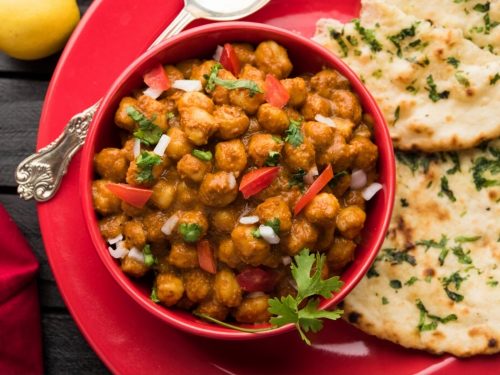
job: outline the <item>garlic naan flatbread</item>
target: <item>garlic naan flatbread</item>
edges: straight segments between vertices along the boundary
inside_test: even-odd
[[[366,0],[362,2],[361,18],[345,24],[335,20],[322,19],[318,21],[315,39],[340,56],[361,78],[377,101],[388,123],[395,147],[404,150],[419,150],[430,152],[470,148],[485,140],[493,139],[500,136],[500,63],[500,57],[480,48],[463,37],[461,29],[448,29],[404,13],[397,8],[378,0]]]
[[[398,153],[397,172],[397,195],[395,208],[386,240],[371,269],[345,301],[344,306],[345,314],[344,318],[366,332],[408,347],[439,353],[448,352],[459,357],[500,352],[500,140],[495,140],[487,148],[462,151],[458,153],[422,154]]]

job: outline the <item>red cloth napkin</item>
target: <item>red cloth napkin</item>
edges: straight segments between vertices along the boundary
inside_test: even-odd
[[[0,374],[11,375],[42,374],[43,370],[42,361],[40,316],[36,278],[38,263],[25,239],[3,206],[0,203]]]

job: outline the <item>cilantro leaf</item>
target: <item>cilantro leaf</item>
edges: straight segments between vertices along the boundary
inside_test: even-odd
[[[402,29],[399,33],[388,37],[389,40],[396,46],[397,50],[397,55],[398,57],[402,57],[401,45],[400,45],[403,40],[407,38],[410,38],[415,36],[416,28],[417,24],[414,24],[410,27]]]
[[[146,244],[143,249],[144,258],[144,262],[146,266],[150,267],[157,263],[157,260],[154,256],[151,251],[151,248],[149,244]]]
[[[474,6],[473,9],[474,10],[478,12],[483,12],[481,13],[488,12],[490,9],[490,4],[491,3],[487,2],[484,4],[479,3]]]
[[[304,177],[307,173],[302,169],[299,169],[299,170],[291,175],[292,178],[291,179],[289,182],[289,187],[296,186],[297,186],[301,189],[305,188],[304,187]]]
[[[204,77],[207,81],[205,88],[209,91],[213,91],[215,89],[215,85],[221,86],[230,90],[239,89],[248,89],[251,97],[258,93],[263,93],[262,89],[254,81],[248,80],[227,80],[217,77],[219,70],[223,68],[221,64],[217,62],[211,69],[209,75],[205,75]]]
[[[348,56],[349,48],[343,38],[343,33],[339,32],[332,28],[329,28],[330,37],[334,39],[338,44],[342,51],[342,57],[346,57]]]
[[[435,83],[432,75],[429,75],[426,80],[428,87],[424,87],[429,91],[429,97],[433,102],[437,102],[441,99],[447,99],[449,96],[450,92],[446,90],[439,93],[437,90],[437,87]]]
[[[492,176],[494,176],[500,173],[500,153],[496,154],[496,150],[490,148],[490,152],[497,158],[493,159],[489,159],[483,156],[476,158],[473,163],[473,167],[471,168],[473,180],[476,188],[479,192],[482,188],[486,188],[500,185],[500,179],[487,178],[485,175],[488,173]]]
[[[301,121],[297,121],[292,119],[290,122],[288,129],[285,131],[286,137],[285,136],[285,141],[289,143],[293,146],[296,147],[300,146],[303,142],[304,138],[300,125],[301,125]]]
[[[134,107],[129,105],[126,109],[127,115],[131,118],[138,124],[139,127],[140,128],[133,133],[134,137],[138,138],[143,143],[147,145],[153,145],[157,144],[159,140],[162,135],[162,130],[156,125],[152,122],[156,119],[155,118],[149,119],[143,114]]]
[[[157,293],[156,286],[154,286],[151,291],[150,298],[153,302],[157,303],[161,302],[160,301],[157,296]]]
[[[183,238],[185,242],[196,242],[200,238],[202,231],[201,227],[198,224],[194,223],[181,223],[178,228],[178,232]]]
[[[192,155],[199,159],[203,161],[208,161],[212,160],[213,156],[211,151],[205,151],[197,149],[193,149],[195,150],[192,150]]]
[[[281,156],[279,152],[275,151],[270,151],[264,163],[265,166],[276,166],[279,164],[280,156]]]
[[[446,62],[456,68],[458,68],[460,61],[456,58],[452,56],[451,56],[447,58]]]
[[[141,183],[150,181],[153,179],[153,175],[152,171],[154,166],[161,164],[161,157],[151,152],[144,151],[136,158],[136,164],[139,169],[139,171],[136,178],[137,182]]]
[[[270,319],[270,323],[279,327],[285,325],[289,323],[296,323],[298,320],[298,311],[297,300],[293,296],[290,295],[286,296],[280,298],[282,299],[274,298],[269,300],[269,307],[268,311],[275,316]]]
[[[352,21],[354,24],[355,29],[359,34],[361,37],[361,39],[369,45],[372,52],[378,52],[382,50],[382,46],[380,42],[377,40],[373,29],[367,29],[362,26],[361,27],[360,20],[356,19]]]
[[[490,85],[495,85],[498,80],[500,80],[500,74],[498,73],[496,73],[494,77],[490,79]]]
[[[450,199],[450,201],[454,202],[456,201],[456,197],[455,197],[453,192],[449,187],[448,180],[446,176],[442,176],[441,179],[441,189],[439,193],[438,194],[439,197],[441,197],[445,195]]]
[[[276,234],[279,234],[280,228],[281,223],[279,218],[274,218],[270,220],[269,220],[264,223],[264,225],[271,227]]]
[[[417,300],[416,305],[419,311],[420,311],[420,315],[419,322],[417,327],[420,332],[428,331],[436,329],[439,322],[440,323],[445,324],[451,321],[454,321],[458,319],[455,314],[451,314],[444,317],[440,317],[435,315],[430,314],[425,306],[421,300]],[[430,322],[426,323],[427,320],[431,320]]]

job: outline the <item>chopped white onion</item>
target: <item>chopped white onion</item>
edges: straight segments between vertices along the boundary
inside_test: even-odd
[[[237,184],[236,179],[233,173],[229,173],[228,176],[228,180],[230,190],[235,188]]]
[[[264,225],[260,225],[259,227],[259,231],[263,239],[270,244],[277,244],[281,241],[280,240],[279,236],[275,233],[272,227]]]
[[[143,252],[139,251],[136,247],[131,247],[133,248],[129,250],[128,257],[133,259],[141,263],[144,263],[144,256]]]
[[[110,238],[106,241],[111,245],[113,245],[123,240],[123,235],[121,234],[117,235],[116,237]]]
[[[286,266],[290,264],[292,260],[290,256],[283,256],[281,260],[282,260],[282,264],[285,266]]]
[[[162,157],[164,155],[165,151],[169,144],[171,140],[171,138],[167,135],[163,134],[160,138],[158,142],[153,151],[156,154]]]
[[[202,91],[202,84],[200,80],[177,80],[173,83],[172,87],[176,89],[179,89],[188,92]]]
[[[333,119],[326,117],[320,114],[318,114],[315,116],[315,120],[322,123],[327,125],[333,128],[336,128],[336,125]]]
[[[318,176],[319,174],[317,166],[313,166],[303,178],[303,181],[308,184],[311,185],[314,181],[314,177]]]
[[[156,99],[162,94],[164,90],[158,89],[154,89],[150,87],[147,88],[147,89],[143,91],[143,94],[147,96],[153,98],[151,99]]]
[[[363,190],[362,195],[365,200],[368,201],[380,190],[382,189],[382,185],[379,183],[375,182],[371,184],[368,187]]]
[[[129,252],[129,251],[124,245],[124,241],[121,241],[117,243],[116,249],[110,246],[108,249],[112,257],[117,259],[122,258],[124,258]]]
[[[366,185],[367,181],[367,177],[366,173],[362,170],[360,169],[356,169],[358,170],[353,170],[351,177],[351,183],[350,185],[351,189],[360,189],[364,187]]]
[[[254,224],[260,221],[259,217],[255,215],[256,216],[246,216],[240,217],[239,222],[242,224]]]
[[[265,293],[264,293],[260,291],[255,291],[257,292],[252,292],[246,295],[247,298],[256,298],[260,297],[265,296]]]
[[[136,138],[134,139],[133,152],[134,158],[136,158],[140,155],[141,149],[140,143],[140,139]]]
[[[215,52],[213,56],[213,59],[217,61],[220,61],[220,57],[221,57],[223,51],[223,47],[219,45],[216,48]]]
[[[171,235],[171,234],[179,219],[178,215],[174,214],[176,215],[172,215],[169,219],[168,218],[161,228],[161,230],[164,234],[168,236]]]

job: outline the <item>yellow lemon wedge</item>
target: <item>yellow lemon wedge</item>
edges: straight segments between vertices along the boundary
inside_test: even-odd
[[[43,58],[61,50],[80,19],[80,13],[75,0],[0,0],[0,50],[12,57],[24,60],[31,60]]]

